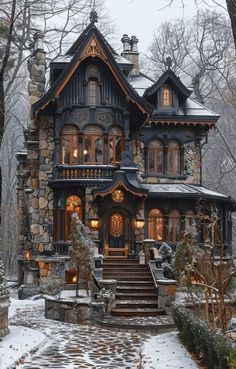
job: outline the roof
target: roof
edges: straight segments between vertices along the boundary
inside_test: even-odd
[[[129,82],[140,96],[143,96],[146,89],[150,87],[154,82],[152,79],[141,72],[140,74],[136,76],[132,75],[128,77],[128,80]]]
[[[156,91],[160,89],[160,87],[164,85],[167,81],[172,85],[173,85],[179,96],[181,97],[182,101],[184,101],[191,95],[192,91],[193,90],[190,90],[186,87],[184,85],[179,78],[172,70],[168,69],[169,70],[165,71],[155,83],[145,91],[144,98],[147,98],[153,95]]]
[[[113,73],[125,90],[127,94],[133,101],[137,103],[143,112],[150,113],[153,109],[152,105],[146,101],[142,99],[128,81],[125,75],[119,65],[116,61],[114,57],[115,52],[111,46],[107,42],[103,36],[94,24],[90,24],[84,31],[77,40],[68,51],[66,55],[73,55],[68,64],[68,65],[56,80],[55,82],[42,98],[34,104],[32,106],[33,112],[34,114],[41,109],[51,101],[55,99],[60,91],[60,86],[62,86],[66,83],[68,79],[74,72],[74,71],[80,63],[84,52],[90,40],[94,37],[97,41],[102,52],[105,55],[104,60],[110,67],[110,69],[112,65]],[[64,62],[64,58],[60,60]],[[121,63],[124,63],[123,59]],[[96,54],[95,56],[100,56]],[[86,58],[87,56],[83,57]]]
[[[168,197],[172,198],[181,197],[187,197],[192,198],[201,196],[207,199],[215,200],[219,200],[233,203],[233,201],[230,197],[220,193],[213,191],[201,186],[186,184],[140,184],[144,189],[148,190],[148,195],[158,197]]]

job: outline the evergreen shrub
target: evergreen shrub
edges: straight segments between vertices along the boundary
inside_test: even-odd
[[[174,321],[179,331],[179,336],[182,343],[187,347],[190,352],[197,354],[200,359],[202,359],[208,369],[235,369],[232,358],[235,358],[236,350],[231,347],[225,336],[217,331],[213,331],[207,321],[199,318],[191,311],[179,305],[174,305],[172,309]]]

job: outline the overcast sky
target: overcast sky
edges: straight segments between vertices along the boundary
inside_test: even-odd
[[[184,16],[193,16],[197,10],[195,1],[198,3],[198,8],[205,9],[207,1],[211,6],[211,10],[214,6],[211,0],[203,0],[205,1],[198,0],[185,0],[185,9],[181,5],[181,0],[174,0],[174,6],[163,9],[167,3],[168,0],[106,0],[107,8],[117,27],[118,33],[118,40],[120,40],[123,34],[126,33],[130,36],[135,35],[139,38],[139,51],[146,52],[152,40],[155,29],[157,29],[160,24],[167,20],[169,20]],[[225,4],[225,0],[218,0],[218,3]],[[217,7],[215,6],[218,10],[224,12],[223,8]]]

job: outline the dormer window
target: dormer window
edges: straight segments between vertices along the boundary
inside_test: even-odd
[[[172,90],[170,86],[167,86],[163,87],[163,95],[162,102],[164,107],[172,107]]]

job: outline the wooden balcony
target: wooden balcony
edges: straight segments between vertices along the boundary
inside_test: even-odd
[[[112,179],[114,176],[114,172],[116,168],[114,166],[104,165],[77,165],[73,166],[65,165],[59,165],[57,168],[55,175],[55,179],[68,180],[72,180],[76,179],[81,180],[86,180],[95,179],[93,180],[102,179]]]

